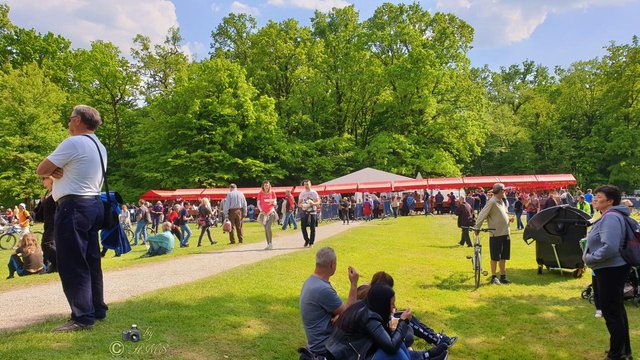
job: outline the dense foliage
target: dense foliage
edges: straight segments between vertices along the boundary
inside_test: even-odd
[[[295,19],[268,23],[260,29],[251,15],[229,14],[212,32],[210,58],[194,62],[180,50],[182,39],[178,29],[170,29],[163,44],[153,44],[142,34],[136,37],[129,55],[111,43],[96,40],[89,49],[71,49],[69,41],[58,35],[19,28],[9,21],[9,7],[0,4],[0,176],[0,201],[32,198],[43,192],[33,169],[64,138],[66,121],[74,104],[85,103],[98,108],[105,121],[98,134],[109,150],[111,183],[131,201],[150,188],[222,187],[232,181],[242,185],[254,185],[266,177],[276,184],[297,184],[303,178],[323,181],[368,166],[409,176],[444,176],[572,172],[585,188],[610,181],[630,190],[640,186],[640,48],[636,37],[628,44],[609,44],[605,57],[574,62],[570,67],[550,69],[530,61],[493,71],[488,68],[471,68],[467,53],[473,42],[473,28],[452,14],[431,13],[418,5],[384,4],[369,19],[362,21],[353,6],[313,15],[310,26],[301,26]]]

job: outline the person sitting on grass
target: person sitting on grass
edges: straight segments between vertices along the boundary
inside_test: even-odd
[[[169,222],[164,222],[162,225],[163,232],[159,234],[147,237],[149,247],[148,251],[140,257],[148,257],[167,254],[171,253],[174,247],[174,240],[172,232],[172,224]]]
[[[38,273],[43,270],[43,254],[38,244],[37,238],[31,233],[26,233],[22,238],[17,249],[13,255],[11,255],[8,265],[9,273],[8,279],[14,278],[14,274],[16,273],[20,276],[24,276]]]
[[[316,252],[316,264],[314,273],[303,284],[299,301],[302,320],[307,340],[307,347],[298,349],[300,360],[322,359],[327,356],[325,344],[334,330],[333,324],[344,311],[356,301],[358,273],[353,267],[348,267],[348,274],[351,285],[347,302],[344,304],[328,280],[336,273],[337,263],[335,251],[329,247],[325,247]]]
[[[442,333],[437,333],[426,325],[413,316],[409,323],[409,330],[405,340],[405,344],[408,348],[412,345],[414,336],[416,336],[435,346],[426,352],[410,352],[412,359],[421,359],[436,358],[450,347],[454,345],[458,338],[455,336],[449,337]],[[394,284],[394,279],[383,270],[374,274],[370,283],[361,285],[358,289],[357,296],[358,300],[362,300],[366,298],[370,287],[376,285],[385,285],[393,288]],[[394,312],[393,317],[397,319],[401,316],[402,312]]]
[[[367,360],[371,359],[380,360],[444,359],[449,355],[446,346],[442,345],[439,354],[424,352],[410,352],[404,344],[404,340],[407,334],[412,316],[411,310],[407,309],[402,312],[398,321],[391,321],[391,316],[395,309],[395,291],[386,285],[378,284],[370,287],[365,299],[357,302],[346,310],[336,321],[336,328],[331,337],[325,344],[328,351],[328,359],[353,360],[360,359]]]

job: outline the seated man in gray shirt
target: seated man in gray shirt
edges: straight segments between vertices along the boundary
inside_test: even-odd
[[[347,302],[343,303],[329,282],[330,277],[334,275],[337,267],[336,254],[332,248],[326,247],[319,250],[316,255],[316,265],[314,273],[307,279],[303,285],[299,302],[303,324],[307,339],[307,349],[301,349],[301,359],[309,359],[313,355],[323,356],[326,352],[325,343],[333,331],[333,324],[339,315],[355,302],[357,297],[357,283],[360,276],[355,269],[350,266],[348,268],[348,274],[350,282],[350,289]]]

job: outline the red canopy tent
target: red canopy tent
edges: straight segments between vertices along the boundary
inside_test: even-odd
[[[210,199],[210,200],[214,200],[218,201],[224,199],[229,191],[229,189],[227,188],[206,188],[201,194],[202,197],[206,197]]]
[[[576,180],[573,175],[569,174],[547,174],[543,175],[535,175],[538,181],[535,188],[542,189],[552,189],[557,188],[564,187],[577,184]]]
[[[149,190],[139,198],[148,201],[155,201],[159,200],[162,201],[169,200],[175,198],[173,190]]]
[[[451,178],[436,178],[428,179],[429,188],[451,189],[460,188],[464,186],[463,178],[457,177],[453,177]]]
[[[354,193],[358,191],[358,183],[348,183],[344,184],[331,184],[325,185],[325,187],[324,192],[328,194],[335,194]]]
[[[498,177],[494,176],[474,176],[470,177],[464,177],[463,179],[464,187],[490,187],[499,182]]]
[[[199,188],[201,189],[179,189],[175,190],[173,194],[173,198],[181,198],[181,199],[190,201],[202,199],[200,198],[204,197],[200,194],[206,189],[202,188]]]
[[[362,182],[358,183],[358,192],[367,192],[371,193],[380,192],[389,192],[393,191],[393,187],[391,181],[385,181],[379,182]]]
[[[251,188],[238,188],[237,190],[243,193],[246,199],[247,198],[257,198],[258,194],[261,190],[261,188],[259,187],[253,187]]]
[[[413,190],[420,190],[428,188],[429,184],[428,179],[413,179],[409,180],[401,180],[393,182],[393,187],[394,191]]]

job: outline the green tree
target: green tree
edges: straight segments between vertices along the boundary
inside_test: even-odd
[[[43,193],[43,189],[40,179],[35,175],[35,170],[40,161],[50,154],[65,137],[66,133],[60,114],[66,102],[66,94],[45,76],[44,71],[35,64],[31,64],[15,70],[10,70],[6,73],[0,73],[0,149],[1,156],[0,161],[0,193],[3,201],[18,199],[32,199]]]

